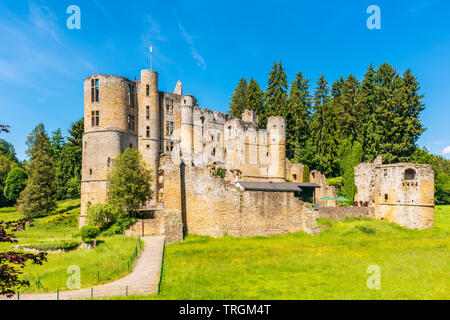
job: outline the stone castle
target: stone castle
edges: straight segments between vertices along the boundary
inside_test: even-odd
[[[180,241],[185,232],[218,236],[229,234],[238,236],[279,234],[301,230],[311,233],[317,232],[317,226],[313,212],[314,206],[337,208],[336,201],[320,200],[323,196],[335,197],[335,190],[327,184],[325,176],[314,169],[310,174],[310,182],[302,182],[303,164],[291,164],[285,154],[285,120],[281,117],[269,117],[266,129],[257,130],[258,119],[254,111],[246,110],[240,119],[218,112],[200,108],[194,95],[183,94],[182,83],[178,81],[173,93],[159,91],[158,73],[152,70],[142,70],[140,80],[134,81],[123,77],[111,75],[94,75],[84,80],[84,109],[85,129],[83,144],[80,227],[86,224],[86,213],[89,205],[107,202],[107,174],[114,158],[128,148],[138,148],[153,175],[153,197],[143,209],[151,217],[133,226],[131,232],[142,234],[165,234],[169,241]]]

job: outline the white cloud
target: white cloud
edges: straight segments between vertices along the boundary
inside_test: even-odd
[[[179,28],[181,31],[184,39],[189,45],[191,49],[191,53],[193,57],[197,62],[197,65],[203,69],[204,70],[206,70],[206,64],[203,58],[198,52],[195,47],[194,44],[192,37],[188,34],[180,22],[178,22]]]
[[[442,151],[442,155],[443,154],[445,155],[450,154],[450,146],[445,147]]]

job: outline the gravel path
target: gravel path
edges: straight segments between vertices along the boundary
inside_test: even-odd
[[[90,299],[92,294],[94,298],[98,297],[117,296],[125,296],[128,290],[128,295],[140,295],[156,293],[158,288],[164,243],[164,236],[150,236],[141,238],[145,244],[139,257],[136,261],[134,268],[130,274],[120,279],[113,282],[91,288],[76,290],[59,292],[59,300],[78,299]],[[57,293],[46,293],[44,294],[20,294],[20,300],[57,300]],[[17,300],[17,296],[11,298]]]

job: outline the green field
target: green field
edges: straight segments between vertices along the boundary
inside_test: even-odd
[[[134,262],[132,258],[135,249],[140,250],[138,239],[121,236],[100,237],[98,246],[90,250],[85,249],[75,250],[57,254],[48,254],[48,261],[41,266],[28,264],[23,271],[22,279],[29,280],[32,285],[39,279],[44,288],[36,285],[29,288],[22,288],[21,291],[32,292],[54,292],[58,289],[62,291],[67,289],[66,281],[70,276],[67,272],[67,268],[72,265],[80,266],[81,275],[81,287],[88,287],[114,280],[126,275],[132,269]],[[19,238],[19,244],[48,243],[65,240],[76,240],[81,241],[78,234],[78,220],[80,212],[80,199],[58,202],[58,208],[53,214],[47,217],[35,219],[35,228],[29,228],[25,231],[13,233]],[[15,220],[25,217],[14,208],[0,208],[0,220]],[[2,243],[0,247],[1,251],[10,249],[10,244]],[[58,216],[62,218],[55,221]]]
[[[435,211],[436,215],[435,228],[421,231],[405,229],[395,224],[382,221],[363,219],[347,220],[343,222],[320,220],[319,224],[327,224],[332,227],[316,236],[311,236],[302,232],[280,236],[244,238],[225,237],[217,239],[192,235],[187,237],[184,243],[169,244],[166,248],[163,279],[160,296],[127,297],[131,299],[450,299],[450,206],[437,206]],[[368,290],[366,283],[368,277],[367,268],[371,265],[377,265],[380,269],[381,290]]]
[[[163,277],[160,295],[120,297],[114,299],[450,299],[450,206],[437,206],[435,212],[435,227],[428,230],[409,230],[392,223],[368,219],[350,219],[342,222],[319,220],[319,224],[332,227],[313,237],[302,232],[280,236],[239,238],[229,236],[217,239],[205,236],[188,235],[183,242],[166,245]],[[42,266],[26,266],[23,277],[32,281],[39,277],[46,288],[39,292],[63,290],[68,277],[66,270],[69,265],[79,265],[82,272],[82,287],[88,287],[99,283],[96,275],[100,274],[100,283],[113,280],[128,273],[127,262],[136,247],[137,239],[115,236],[101,239],[101,243],[93,250],[80,250],[59,254],[49,254],[49,261]],[[16,233],[22,243],[48,242],[65,239],[76,239],[78,230],[75,223],[52,226],[47,218],[36,219],[36,228]],[[380,268],[381,289],[368,289],[366,283],[369,276],[366,269],[373,264]],[[77,219],[79,214],[79,200],[59,202],[56,214],[73,214]],[[2,208],[0,212],[0,220],[22,218],[14,208]],[[28,292],[36,292],[37,288],[33,287]],[[118,267],[118,272],[112,273]]]

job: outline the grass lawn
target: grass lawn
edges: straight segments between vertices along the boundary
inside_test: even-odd
[[[58,289],[67,290],[67,279],[71,276],[67,272],[67,268],[72,265],[80,266],[81,273],[81,287],[88,287],[111,281],[126,275],[133,266],[134,261],[130,259],[136,248],[139,250],[138,239],[121,236],[99,238],[99,244],[92,250],[83,249],[57,254],[47,254],[48,261],[41,266],[26,264],[22,278],[28,280],[33,284],[39,278],[45,289],[40,288],[39,292],[54,292]],[[80,199],[58,202],[58,207],[52,215],[43,218],[35,219],[35,228],[29,228],[25,231],[13,233],[19,238],[19,244],[46,243],[64,240],[81,240],[78,235],[78,220],[80,212]],[[0,208],[0,220],[6,221],[24,218],[24,216],[14,208]],[[0,251],[9,250],[11,245],[4,243],[0,245]],[[38,292],[38,287],[34,286],[24,290],[26,292]],[[55,222],[54,218],[62,215],[65,218]]]
[[[166,247],[163,279],[160,295],[126,297],[130,299],[450,299],[450,206],[437,206],[435,212],[435,228],[427,230],[408,230],[392,223],[367,219],[354,219],[341,222],[320,220],[319,224],[327,224],[333,227],[316,236],[311,236],[302,232],[281,236],[242,238],[226,237],[217,239],[192,235],[188,236],[183,243],[170,244]],[[376,265],[380,268],[381,290],[369,290],[366,284],[368,276],[367,268],[372,265]]]

